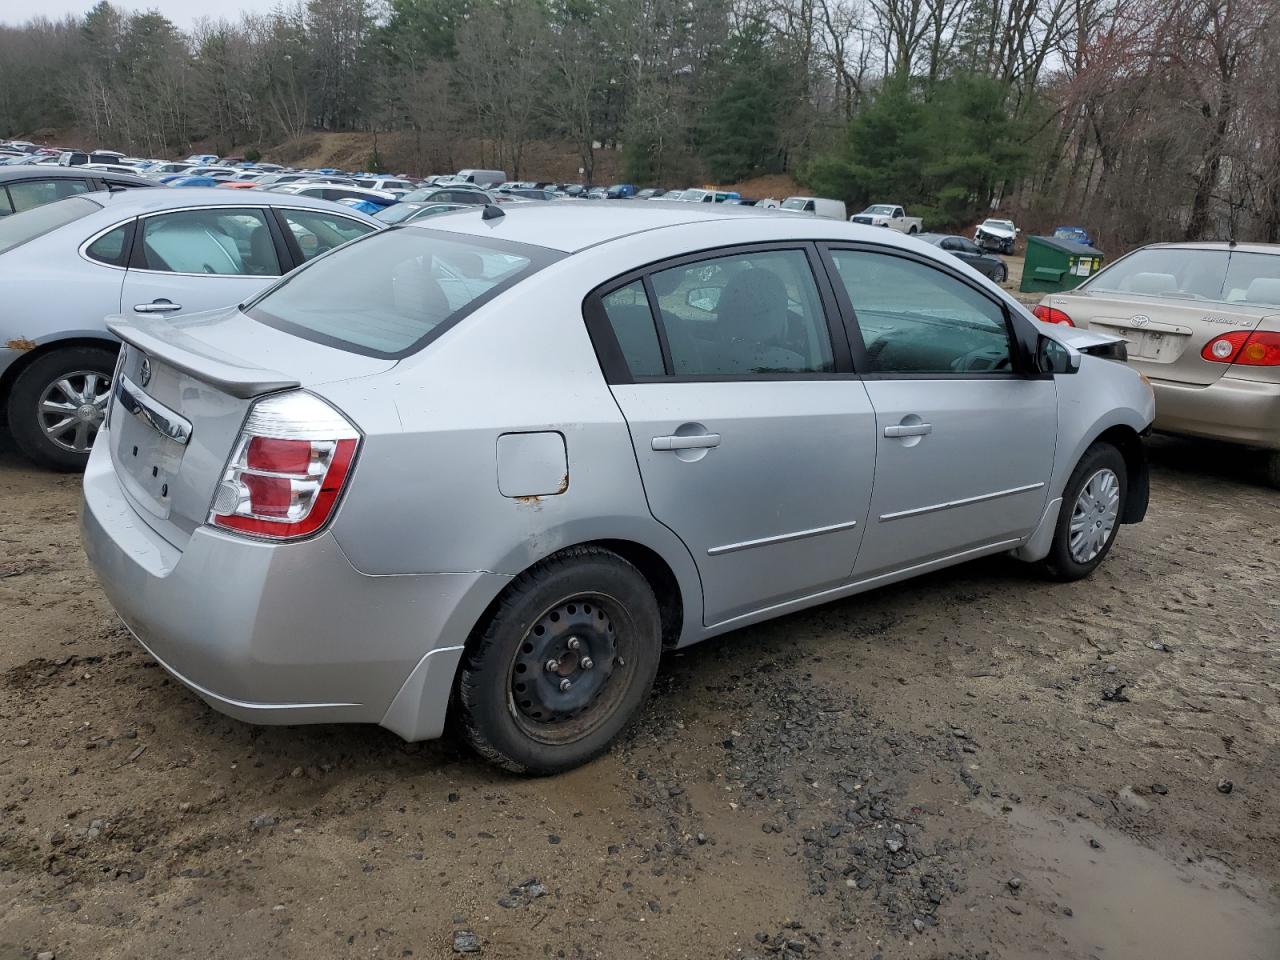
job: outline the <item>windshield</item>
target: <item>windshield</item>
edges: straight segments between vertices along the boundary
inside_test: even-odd
[[[892,205],[882,204],[870,206],[863,212],[878,215],[892,215],[895,209]]]
[[[549,249],[488,238],[465,238],[415,227],[402,227],[370,235],[319,258],[268,290],[245,310],[252,319],[302,337],[361,354],[394,359],[416,351],[453,323],[538,269],[561,257]]]
[[[983,226],[1011,231],[1015,230],[1013,221],[990,219],[984,222]]]
[[[1200,248],[1150,247],[1136,251],[1100,273],[1083,287],[1089,292],[1103,292],[1165,297],[1202,301],[1280,306],[1280,255]]]
[[[0,218],[0,253],[5,253],[27,242],[102,209],[99,204],[83,197],[72,197],[32,208],[20,214]]]

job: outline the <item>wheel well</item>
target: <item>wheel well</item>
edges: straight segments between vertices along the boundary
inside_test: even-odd
[[[1141,436],[1132,428],[1124,425],[1117,425],[1107,429],[1095,439],[1095,443],[1109,443],[1118,449],[1125,461],[1129,493],[1121,523],[1135,523],[1141,521],[1145,515],[1149,496],[1149,469]]]
[[[649,582],[659,606],[663,644],[664,648],[673,648],[679,640],[682,631],[684,614],[683,601],[679,585],[674,573],[664,559],[656,552],[634,541],[618,540],[600,540],[587,545],[596,545],[615,552],[634,565]]]
[[[90,347],[108,350],[118,350],[119,342],[103,337],[73,337],[51,341],[24,352],[0,374],[0,406],[6,404],[13,383],[25,368],[39,358],[61,349],[80,347]]]
[[[651,549],[633,541],[608,539],[582,542],[568,546],[536,561],[541,564],[568,551],[583,547],[599,547],[614,552],[635,566],[648,582],[659,604],[663,648],[673,648],[680,638],[684,614],[683,601],[678,582],[673,571],[662,557]],[[470,641],[493,614],[507,591],[505,587],[490,603],[472,630]]]

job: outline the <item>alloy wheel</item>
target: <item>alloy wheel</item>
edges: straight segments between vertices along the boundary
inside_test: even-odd
[[[1120,482],[1115,472],[1108,468],[1103,468],[1094,473],[1083,485],[1073,507],[1069,530],[1070,534],[1069,548],[1072,559],[1077,563],[1084,564],[1091,562],[1102,552],[1109,540],[1118,520],[1118,511],[1120,500]]]
[[[39,425],[46,438],[60,449],[79,454],[87,454],[104,419],[110,395],[110,378],[97,371],[79,370],[62,375],[45,387],[40,396],[37,407]]]

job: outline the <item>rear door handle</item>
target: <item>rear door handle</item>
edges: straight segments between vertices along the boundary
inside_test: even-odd
[[[688,449],[701,449],[717,447],[720,443],[722,437],[718,434],[711,433],[702,435],[684,436],[676,435],[651,438],[651,449],[655,451],[670,451]]]
[[[179,304],[173,303],[166,299],[158,299],[150,303],[136,304],[133,308],[135,312],[142,313],[165,313],[179,311],[183,307]]]
[[[933,426],[929,423],[885,426],[883,433],[886,438],[896,438],[927,435],[931,433]]]

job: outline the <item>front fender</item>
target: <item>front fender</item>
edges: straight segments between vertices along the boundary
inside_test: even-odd
[[[1059,411],[1059,438],[1050,487],[1050,498],[1062,496],[1067,480],[1086,450],[1107,432],[1121,428],[1139,437],[1148,431],[1154,418],[1155,408],[1154,393],[1136,370],[1118,362],[1090,356],[1085,354],[1078,373],[1057,376]],[[1141,485],[1141,512],[1145,514],[1148,481],[1143,455],[1131,481]]]

